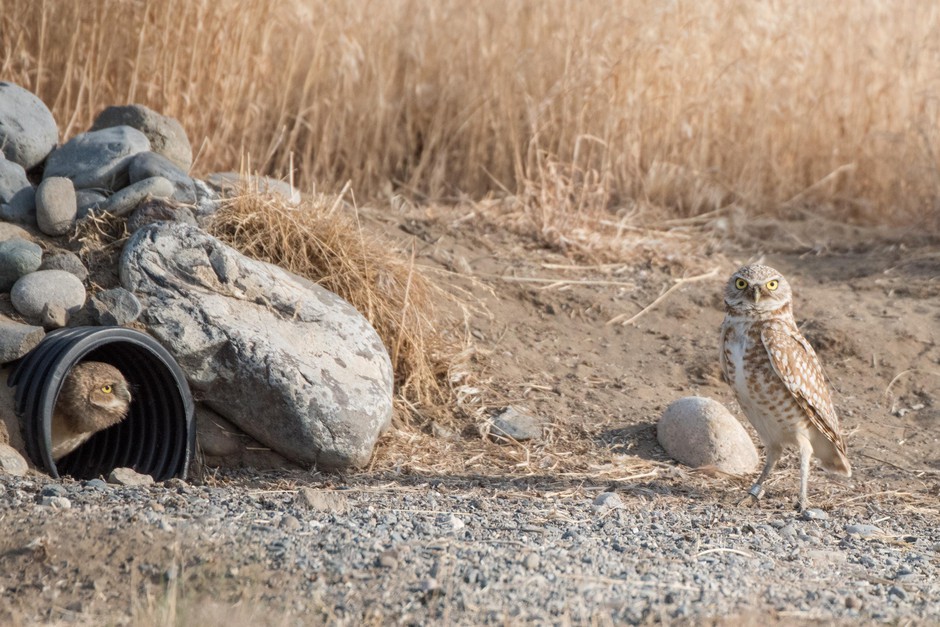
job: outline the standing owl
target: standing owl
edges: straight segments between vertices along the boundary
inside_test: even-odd
[[[740,268],[730,278],[725,289],[726,316],[720,330],[720,361],[723,373],[734,391],[741,408],[758,433],[764,445],[766,458],[762,472],[747,494],[758,500],[763,494],[762,485],[776,464],[785,446],[796,445],[800,455],[800,486],[798,508],[806,509],[811,456],[816,455],[824,469],[851,477],[851,468],[846,455],[846,448],[819,361],[814,350],[798,329],[793,316],[790,286],[780,273],[767,266],[756,264]]]
[[[112,365],[100,362],[82,362],[72,368],[63,381],[52,417],[52,458],[57,461],[77,448],[97,432],[119,423],[127,415],[131,401],[130,386],[120,371]]]

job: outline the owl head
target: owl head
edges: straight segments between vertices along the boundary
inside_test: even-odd
[[[791,303],[792,294],[791,289],[786,279],[777,270],[764,265],[754,264],[740,268],[732,274],[725,288],[724,300],[729,312],[740,314],[768,313],[776,311]]]
[[[71,419],[76,430],[83,432],[98,431],[118,423],[127,415],[132,399],[130,386],[121,372],[112,365],[100,362],[84,362],[73,367],[64,381],[59,398],[61,407]]]

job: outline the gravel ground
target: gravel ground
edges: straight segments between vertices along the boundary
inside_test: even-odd
[[[871,499],[800,515],[780,500],[752,508],[636,488],[572,487],[552,492],[509,481],[381,482],[318,483],[323,477],[273,474],[258,480],[236,475],[210,486],[179,482],[143,487],[112,486],[100,481],[51,483],[47,478],[0,478],[0,514],[5,530],[0,546],[0,623],[164,624],[200,622],[207,624],[455,624],[766,623],[769,617],[782,621],[940,623],[940,533],[934,512],[888,513]]]

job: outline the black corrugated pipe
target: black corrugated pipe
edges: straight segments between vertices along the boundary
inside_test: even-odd
[[[106,475],[115,468],[128,467],[161,481],[174,477],[185,478],[194,447],[193,401],[185,376],[173,357],[148,334],[122,327],[75,327],[56,330],[46,335],[40,344],[18,362],[8,380],[8,385],[15,386],[15,410],[20,419],[27,452],[35,465],[44,468],[55,478],[65,475],[84,480]],[[105,362],[119,369],[132,388],[132,401],[127,417],[119,423],[95,434],[87,441],[57,462],[52,459],[51,417],[63,382],[70,369],[82,361]]]

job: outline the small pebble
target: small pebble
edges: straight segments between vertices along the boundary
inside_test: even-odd
[[[820,509],[816,508],[810,508],[812,509],[807,509],[802,512],[802,518],[805,520],[825,520],[829,519],[829,515],[824,511]]]
[[[41,499],[41,505],[55,509],[71,509],[71,503],[68,498],[61,496],[43,496]]]
[[[603,513],[611,510],[620,509],[624,509],[625,506],[621,498],[617,493],[611,492],[605,492],[600,494],[594,499],[593,504],[594,509],[599,513]]]

